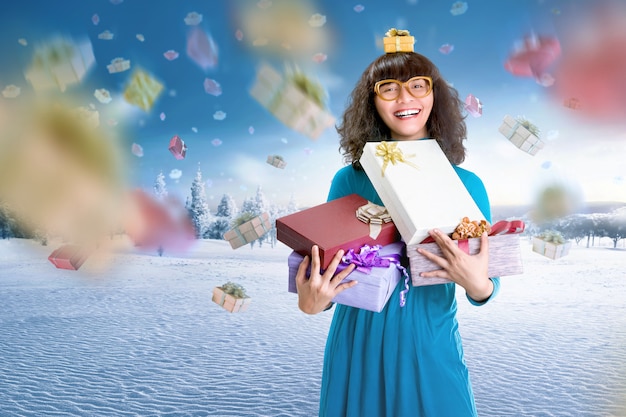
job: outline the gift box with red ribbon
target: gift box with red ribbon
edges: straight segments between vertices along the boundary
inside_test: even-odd
[[[186,155],[187,147],[183,140],[177,135],[176,135],[171,138],[169,145],[169,151],[173,154],[176,159],[180,160],[184,159]]]
[[[316,244],[319,248],[321,266],[324,270],[331,261],[336,252],[341,249],[347,252],[351,249],[356,250],[365,245],[386,245],[399,241],[400,237],[394,223],[390,221],[385,208],[374,204],[356,194],[352,194],[347,196],[300,211],[280,218],[276,219],[277,239],[303,256],[310,255],[312,246]]]
[[[376,312],[382,311],[400,281],[404,280],[405,287],[398,301],[402,307],[409,287],[409,276],[401,262],[405,257],[405,246],[403,242],[396,242],[382,247],[378,245],[373,246],[365,245],[357,251],[352,249],[345,254],[336,272],[338,272],[353,263],[357,266],[342,282],[343,283],[355,280],[359,282],[355,286],[343,291],[334,298],[332,302]],[[296,276],[298,269],[304,257],[293,251],[288,258],[289,274],[288,292],[297,293]],[[307,277],[311,274],[309,269]]]
[[[77,245],[65,245],[56,249],[49,255],[48,259],[57,269],[77,270],[81,267],[89,255],[88,251]]]
[[[525,224],[520,220],[512,221],[499,221],[492,226],[489,235],[488,256],[489,260],[488,269],[488,277],[496,277],[523,274],[523,269],[519,234],[524,230]],[[443,256],[439,245],[429,237],[419,244],[407,245],[407,254],[409,261],[413,286],[420,286],[447,283],[452,282],[442,278],[425,278],[420,276],[420,272],[427,272],[440,269],[440,267],[421,254],[417,252],[417,248],[422,248],[438,256]],[[466,253],[473,255],[480,251],[480,238],[454,240],[455,244]]]
[[[407,245],[419,243],[428,236],[428,231],[436,227],[447,233],[451,233],[464,215],[474,219],[484,219],[483,215],[435,139],[419,140],[384,142],[366,142],[360,162],[367,175]]]

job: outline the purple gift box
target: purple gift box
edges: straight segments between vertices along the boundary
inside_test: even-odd
[[[403,277],[403,271],[393,262],[385,267],[371,267],[369,273],[356,269],[345,278],[341,283],[357,280],[358,285],[343,291],[334,298],[332,302],[376,312],[382,311],[394,290]],[[303,257],[294,251],[288,256],[289,275],[288,292],[297,293],[295,278]],[[394,255],[401,260],[405,255],[405,242],[396,242],[382,247],[377,253],[381,257]]]

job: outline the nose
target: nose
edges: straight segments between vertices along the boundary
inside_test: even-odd
[[[405,84],[400,90],[397,98],[396,101],[400,102],[404,102],[413,101],[415,98],[410,93],[408,89],[409,87]]]

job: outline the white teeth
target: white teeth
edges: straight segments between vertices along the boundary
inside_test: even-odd
[[[420,110],[406,110],[404,111],[400,111],[393,114],[397,117],[408,117],[413,116],[419,114]]]

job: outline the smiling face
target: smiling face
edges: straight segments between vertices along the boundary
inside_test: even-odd
[[[398,140],[412,140],[424,138],[429,136],[426,125],[432,109],[434,101],[434,93],[432,92],[425,97],[417,98],[410,94],[407,88],[402,88],[397,98],[393,100],[384,100],[378,96],[375,97],[375,107],[381,119],[389,129],[391,138]]]

